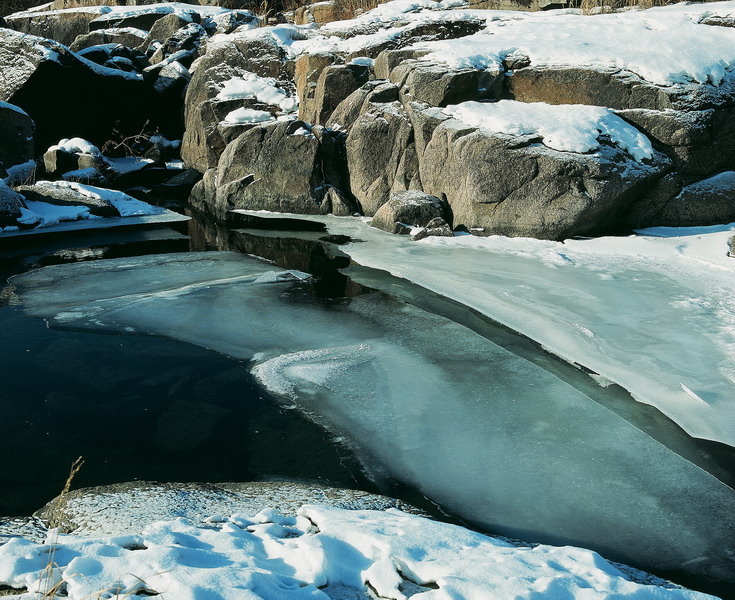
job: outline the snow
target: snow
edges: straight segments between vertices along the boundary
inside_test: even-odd
[[[310,294],[294,293],[305,284],[298,273],[273,271],[273,265],[234,253],[211,252],[106,260],[37,269],[11,279],[25,310],[57,327],[125,332],[132,327],[138,332],[166,336],[213,349],[242,360],[253,360],[253,373],[269,391],[349,442],[373,477],[390,477],[418,488],[426,496],[469,521],[520,538],[532,532],[537,541],[580,544],[658,568],[696,570],[704,563],[709,571],[730,578],[733,572],[732,544],[735,539],[735,491],[672,451],[545,368],[458,324],[375,292],[355,297],[348,302],[323,305],[313,301]],[[453,252],[424,243],[391,244],[403,236],[379,235],[375,238],[364,224],[359,237],[369,252],[398,266],[416,264],[415,255],[429,254],[433,280],[445,281],[447,265],[468,296],[481,298],[487,294],[475,281],[489,269],[508,279],[501,253],[465,263]],[[548,312],[543,326],[556,333],[553,317],[561,310],[541,306],[529,321],[539,322],[538,315]],[[525,267],[532,284],[549,286],[539,274]],[[524,264],[514,261],[512,275],[521,278]],[[610,294],[612,315],[619,314],[615,294]],[[360,219],[332,219],[328,222],[361,223]],[[701,387],[680,380],[700,396]],[[577,293],[563,288],[553,299],[561,304],[557,295]],[[627,348],[635,347],[635,340],[624,339]],[[574,329],[575,337],[590,339]]]
[[[41,202],[25,200],[27,208],[21,207],[21,216],[17,222],[27,225],[37,224],[36,227],[41,228],[49,227],[57,224],[63,221],[75,221],[81,219],[89,219],[91,216],[88,207],[71,205],[67,206],[60,206]]]
[[[244,108],[239,108],[228,113],[224,119],[224,123],[229,124],[238,124],[259,123],[274,120],[273,116],[270,112],[266,111]]]
[[[494,133],[503,133],[511,135],[540,135],[544,145],[559,151],[583,153],[592,152],[599,147],[599,136],[608,136],[613,144],[625,151],[637,161],[653,158],[653,149],[647,137],[607,108],[581,105],[551,105],[543,103],[525,103],[508,100],[496,102],[465,102],[461,104],[448,106],[441,111],[470,126],[484,129]]]
[[[26,162],[6,168],[8,177],[4,180],[12,185],[20,184],[29,180],[33,177],[37,165],[33,159]]]
[[[264,104],[278,106],[285,112],[294,112],[298,107],[298,101],[288,96],[287,92],[278,86],[275,78],[264,78],[252,73],[247,72],[241,76],[226,81],[217,96],[216,100],[228,100],[252,98]]]
[[[49,147],[48,151],[61,150],[71,153],[75,153],[88,154],[96,156],[102,156],[99,148],[86,140],[78,137],[68,139],[63,139],[58,142],[58,144]]]
[[[69,181],[90,181],[98,179],[100,174],[96,168],[92,167],[80,169],[66,172],[62,175],[62,179]]]
[[[405,600],[410,596],[423,600],[511,598],[565,597],[589,600],[611,598],[694,600],[713,597],[684,589],[641,585],[626,578],[617,568],[593,552],[571,547],[520,547],[455,526],[391,510],[385,512],[342,509],[305,505],[294,515],[281,515],[267,508],[256,515],[217,516],[200,525],[183,519],[153,522],[141,528],[140,534],[106,538],[87,538],[61,535],[53,529],[43,545],[15,537],[0,548],[0,583],[28,590],[27,599],[61,582],[70,600],[154,593],[179,600],[202,600],[215,597],[222,600],[294,599],[328,600],[349,589],[352,598],[366,599],[370,588],[386,599]],[[56,568],[47,570],[51,547]]]
[[[110,166],[111,169],[121,175],[129,173],[143,169],[149,166],[155,162],[151,159],[148,159],[131,156],[132,157],[112,158],[106,158],[106,160]]]
[[[503,59],[510,54],[527,55],[534,67],[559,66],[599,69],[620,69],[631,72],[652,83],[663,86],[693,82],[719,85],[735,63],[735,31],[731,28],[697,24],[705,15],[730,15],[735,9],[732,1],[702,4],[685,4],[648,10],[586,16],[565,11],[526,13],[487,11],[487,27],[479,33],[458,40],[423,42],[412,47],[430,51],[426,59],[441,62],[456,68],[501,69]]]
[[[165,148],[176,149],[180,148],[181,144],[181,140],[170,140],[164,136],[160,135],[155,135],[150,137],[150,142],[161,146]]]

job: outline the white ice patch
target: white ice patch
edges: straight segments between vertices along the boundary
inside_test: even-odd
[[[242,108],[238,108],[227,114],[223,122],[226,124],[247,124],[260,123],[275,120],[275,117],[270,112],[254,109]]]
[[[551,105],[543,103],[525,103],[508,100],[503,100],[496,102],[468,102],[443,108],[442,112],[472,127],[478,127],[494,133],[503,133],[511,135],[541,135],[543,144],[556,150],[568,152],[587,153],[598,149],[601,135],[609,136],[611,142],[626,152],[637,161],[653,158],[653,149],[647,137],[607,108],[581,105]]]
[[[287,92],[283,89],[278,87],[274,78],[264,78],[252,73],[246,73],[239,77],[233,78],[225,82],[216,99],[222,100],[246,99],[251,98],[268,105],[278,106],[285,112],[294,112],[298,106],[297,100],[288,96]]]
[[[157,595],[178,600],[283,600],[326,600],[337,598],[368,598],[370,588],[385,598],[407,600],[406,585],[422,600],[508,598],[527,599],[543,597],[587,599],[630,598],[637,600],[705,600],[711,596],[679,588],[670,589],[633,582],[597,553],[573,547],[519,547],[460,527],[406,514],[394,509],[387,511],[348,510],[306,505],[289,518],[267,509],[255,516],[233,515],[229,520],[218,514],[203,527],[182,518],[142,525],[140,534],[106,538],[75,537],[51,532],[44,545],[16,537],[0,547],[0,583],[34,593],[43,594],[54,584],[64,582],[69,600]],[[53,560],[58,566],[51,577],[46,567],[53,547]]]
[[[80,318],[65,321],[68,328],[123,331],[130,327],[142,333],[165,335],[247,360],[258,357],[254,372],[263,385],[335,433],[350,440],[370,472],[374,468],[410,485],[464,518],[520,538],[532,530],[536,539],[604,548],[657,568],[679,568],[704,556],[711,572],[732,573],[735,532],[735,492],[544,368],[454,322],[374,292],[339,303],[321,304],[294,287],[300,275],[274,272],[272,265],[233,253],[211,252],[140,257],[69,264],[34,270],[10,280],[28,313],[49,319],[79,311]],[[501,293],[489,298],[491,306],[517,313],[516,318],[555,338],[602,348],[601,361],[611,363],[608,338],[619,330],[626,353],[639,366],[628,320],[641,299],[637,288],[624,306],[609,282],[572,265],[551,270],[524,257],[470,253],[400,240],[364,226],[356,235],[369,249],[365,256],[389,257],[388,267],[424,264],[433,283],[448,284],[474,299],[488,300],[488,284],[502,280]],[[561,327],[570,304],[590,305],[575,315],[573,323],[594,333]],[[699,406],[679,387],[681,382],[701,397],[701,389],[682,377],[674,386],[690,406]],[[567,278],[577,271],[590,288],[568,288]],[[673,341],[676,352],[687,352],[678,333]],[[646,320],[655,318],[656,311],[643,301]],[[649,286],[659,292],[660,282],[645,278]],[[330,219],[348,226],[363,221]],[[640,372],[645,376],[656,370],[645,364]],[[527,288],[508,286],[520,280]],[[653,331],[668,331],[655,322]]]

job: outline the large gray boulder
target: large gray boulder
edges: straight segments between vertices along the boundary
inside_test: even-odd
[[[630,214],[630,226],[636,228],[654,226],[685,226],[721,224],[735,221],[735,171],[727,171],[682,187],[680,178],[675,173],[663,179],[642,202],[636,204]]]
[[[19,107],[0,101],[0,163],[7,168],[19,164],[24,163],[32,159],[34,154],[34,138],[35,124],[28,114]]]
[[[31,185],[21,185],[16,190],[29,200],[44,202],[61,206],[74,205],[88,206],[91,214],[103,217],[119,216],[119,212],[112,203],[105,199],[81,192],[75,184],[63,181],[52,182],[48,181],[41,181]]]
[[[411,121],[407,113],[399,102],[376,104],[355,121],[346,140],[346,151],[350,188],[365,215],[372,216],[388,199],[392,192],[421,188],[417,158],[413,139],[413,131]]]
[[[141,45],[148,35],[148,32],[136,28],[128,27],[126,28],[118,28],[102,29],[87,33],[77,36],[70,46],[70,50],[77,52],[93,46],[108,44],[117,44],[131,48],[135,48]]]
[[[269,77],[286,80],[284,69],[285,56],[281,48],[269,37],[223,43],[208,49],[207,53],[196,62],[196,67],[186,91],[184,113],[185,131],[182,142],[181,156],[187,165],[202,172],[217,166],[219,158],[228,142],[218,127],[228,114],[239,108],[249,108],[265,110],[270,107],[260,105],[251,99],[224,100],[217,97],[227,81],[251,72],[260,77]]]
[[[377,210],[371,221],[370,225],[391,233],[402,233],[406,227],[424,227],[435,218],[447,218],[448,214],[446,203],[436,197],[420,191],[400,191],[392,193],[388,201]]]
[[[11,188],[0,178],[0,227],[3,227],[16,225],[16,219],[21,216],[22,196]]]
[[[322,144],[316,135],[308,130],[306,124],[300,121],[288,121],[257,126],[244,133],[227,146],[219,161],[216,178],[216,199],[207,199],[210,211],[220,215],[231,209],[248,209],[309,214],[324,214],[331,209],[322,203],[329,183],[324,177],[325,170],[321,148]],[[204,176],[204,187],[211,185],[211,177]]]
[[[325,125],[332,114],[339,104],[353,92],[367,82],[371,72],[367,66],[349,64],[351,65],[334,65],[328,66],[322,70],[316,82],[312,84],[308,84],[299,96],[299,118],[307,122],[319,125]]]
[[[590,235],[613,230],[625,221],[627,212],[633,202],[671,168],[671,162],[659,152],[649,164],[637,162],[616,147],[603,143],[592,155],[553,150],[539,143],[538,137],[497,134],[465,125],[453,118],[438,123],[420,158],[420,174],[424,191],[447,200],[451,208],[455,226],[460,225],[492,234],[561,240],[576,235]]]
[[[7,27],[20,32],[40,37],[54,40],[67,46],[71,44],[79,37],[89,32],[89,24],[95,19],[103,15],[103,10],[99,7],[90,7],[71,11],[67,10],[28,12],[17,13],[6,17]]]

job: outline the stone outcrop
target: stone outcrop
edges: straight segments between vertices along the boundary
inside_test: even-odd
[[[89,32],[90,23],[102,15],[102,10],[94,6],[89,8],[72,11],[25,12],[10,16],[6,18],[7,26],[19,32],[53,40],[68,46],[72,44],[76,38]]]
[[[135,28],[129,27],[127,28],[120,28],[102,29],[80,35],[76,37],[70,46],[70,50],[77,52],[93,46],[108,44],[117,44],[131,48],[135,48],[142,44],[148,35],[148,32]]]
[[[227,210],[239,208],[261,209],[308,214],[326,214],[333,207],[324,202],[330,186],[335,187],[326,177],[328,169],[324,158],[330,158],[330,138],[314,126],[310,132],[302,121],[288,121],[255,126],[242,134],[227,146],[219,160],[217,170],[209,169],[194,194],[201,194],[201,205],[216,215],[224,215]]]
[[[299,118],[310,123],[321,125],[325,125],[329,118],[340,103],[353,92],[366,83],[370,75],[370,70],[365,65],[331,65],[321,70],[319,77],[315,83],[306,85],[300,95]]]
[[[0,102],[0,164],[6,168],[26,162],[32,159],[34,154],[34,136],[35,124],[25,111],[14,105]]]
[[[39,154],[62,138],[82,137],[100,145],[111,138],[114,130],[133,133],[141,131],[147,121],[151,127],[160,126],[164,134],[176,139],[175,124],[169,123],[173,112],[177,119],[175,106],[164,103],[161,97],[139,75],[97,66],[69,51],[66,47],[54,42],[4,29],[0,29],[0,61],[7,75],[0,82],[0,100],[15,104],[23,109],[36,123],[35,148]],[[64,90],[53,96],[53,102],[49,102],[49,90]]]
[[[322,24],[333,22],[345,18],[350,17],[341,9],[337,3],[332,0],[326,0],[326,1],[309,4],[301,7],[296,10],[294,16],[294,23],[301,25],[307,25],[311,23]]]
[[[91,214],[103,217],[119,216],[117,209],[107,200],[100,198],[95,198],[81,193],[66,182],[59,182],[41,181],[34,184],[19,186],[16,190],[29,200],[39,201],[62,206],[69,205],[79,205],[88,207]]]
[[[390,199],[377,210],[371,221],[370,225],[391,233],[406,233],[406,227],[426,227],[433,219],[448,216],[448,206],[437,197],[418,191],[404,191],[391,194]]]
[[[185,121],[185,131],[182,144],[182,157],[187,165],[203,172],[216,166],[220,156],[229,141],[227,132],[218,127],[230,112],[242,107],[268,109],[251,99],[230,100],[217,98],[225,82],[249,72],[261,77],[284,78],[284,57],[282,49],[272,40],[264,38],[251,39],[220,44],[211,49],[200,59],[186,92],[184,115]]]

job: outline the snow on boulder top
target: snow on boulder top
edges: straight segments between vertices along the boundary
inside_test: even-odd
[[[389,24],[395,21],[404,19],[412,12],[412,16],[429,11],[444,11],[467,6],[467,2],[463,0],[393,0],[395,1],[380,4],[375,8],[351,20],[337,21],[323,25],[322,29],[328,30],[333,29],[341,29],[355,25],[364,25],[368,23]]]
[[[531,13],[484,11],[487,21],[487,27],[479,33],[457,40],[422,42],[412,47],[430,51],[426,59],[441,62],[455,68],[500,68],[504,58],[511,54],[527,55],[534,67],[571,67],[627,70],[654,84],[665,86],[692,82],[719,85],[735,63],[735,29],[699,24],[704,17],[729,15],[735,11],[735,2],[725,2],[655,8],[648,10],[586,16],[565,10]]]
[[[72,153],[90,154],[96,156],[100,156],[101,152],[98,147],[84,139],[77,137],[69,139],[61,139],[58,144],[49,147],[48,151],[61,150]]]
[[[559,151],[583,153],[592,152],[600,146],[600,135],[607,135],[613,144],[625,151],[637,162],[653,157],[653,149],[647,137],[607,108],[581,105],[551,105],[543,103],[523,103],[510,100],[502,100],[494,103],[484,103],[472,101],[445,107],[442,112],[470,126],[481,128],[491,132],[515,135],[540,135],[545,146]]]
[[[229,125],[259,123],[274,120],[274,118],[270,112],[260,110],[244,108],[239,108],[228,113],[224,119],[224,123]]]
[[[135,16],[143,14],[168,14],[172,13],[184,18],[192,13],[196,13],[204,17],[212,17],[232,10],[215,6],[195,5],[177,2],[164,2],[156,4],[133,6],[110,6],[103,16],[97,19],[97,21],[108,19],[116,19]]]
[[[272,78],[264,78],[252,73],[246,72],[242,76],[233,78],[225,82],[217,96],[217,100],[228,100],[252,98],[262,103],[279,107],[286,112],[293,112],[298,106],[297,100],[288,96],[286,91],[276,85],[276,80]]]

